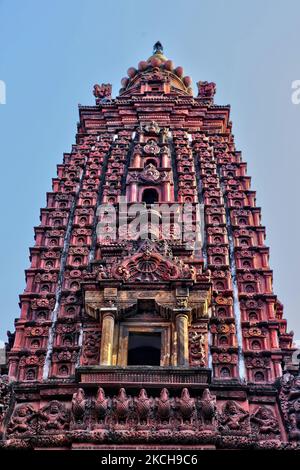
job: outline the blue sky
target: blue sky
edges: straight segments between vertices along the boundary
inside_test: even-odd
[[[92,89],[94,83],[109,82],[113,84],[113,96],[118,94],[121,79],[129,66],[136,66],[139,61],[150,56],[154,42],[159,40],[163,43],[166,55],[184,68],[186,74],[191,75],[195,84],[199,80],[211,80],[217,83],[216,103],[231,104],[233,127],[237,146],[248,163],[248,172],[252,179],[253,189],[257,190],[257,204],[262,207],[263,221],[267,228],[267,242],[271,247],[271,266],[274,270],[274,290],[284,304],[289,327],[295,331],[295,338],[300,340],[300,319],[297,295],[300,290],[299,268],[300,263],[299,234],[300,106],[291,102],[291,83],[300,78],[299,41],[300,1],[239,0],[189,1],[168,0],[147,2],[135,0],[118,1],[74,0],[28,1],[0,0],[0,79],[6,83],[6,105],[0,105],[1,207],[1,228],[0,232],[1,260],[0,286],[1,292],[0,339],[5,339],[7,329],[13,329],[13,319],[19,316],[18,296],[24,289],[24,269],[29,266],[28,248],[33,245],[33,226],[39,225],[39,208],[45,206],[45,192],[51,190],[51,178],[56,176],[56,164],[61,163],[63,151],[69,151],[74,140],[78,118],[78,104],[94,104]]]

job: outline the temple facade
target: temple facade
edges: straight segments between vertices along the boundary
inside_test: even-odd
[[[79,106],[80,117],[75,143],[58,166],[46,207],[41,210],[40,225],[35,228],[35,246],[30,249],[30,268],[26,270],[26,287],[20,298],[21,313],[15,324],[15,335],[9,355],[9,373],[1,378],[0,400],[1,446],[5,448],[110,449],[298,448],[300,437],[300,378],[292,362],[294,347],[283,314],[283,307],[273,290],[268,248],[265,244],[265,229],[261,224],[261,210],[257,206],[246,164],[235,147],[229,107],[214,104],[216,85],[205,81],[197,82],[198,94],[194,97],[190,77],[184,75],[183,69],[164,56],[162,45],[158,41],[150,58],[129,69],[118,96],[113,99],[111,84],[94,85],[95,106]]]

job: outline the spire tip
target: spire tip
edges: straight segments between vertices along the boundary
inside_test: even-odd
[[[154,44],[153,49],[153,54],[162,53],[163,53],[163,47],[160,41],[158,41]]]

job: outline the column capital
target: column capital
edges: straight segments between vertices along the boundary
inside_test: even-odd
[[[103,307],[99,309],[100,315],[103,318],[110,316],[114,318],[115,319],[117,315],[118,309],[115,307]]]
[[[175,318],[179,316],[185,316],[189,318],[187,319],[190,319],[192,311],[191,308],[188,308],[185,307],[181,308],[173,308],[173,313]]]

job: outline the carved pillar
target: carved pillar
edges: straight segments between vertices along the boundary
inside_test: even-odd
[[[165,202],[169,202],[171,200],[170,189],[170,183],[169,181],[165,181],[163,184],[163,201]]]
[[[19,357],[16,355],[10,355],[9,360],[9,375],[10,381],[16,380],[17,376],[18,376],[18,371]]]
[[[278,334],[277,325],[271,325],[269,326],[270,332],[270,347],[276,349],[278,349],[279,346],[278,341]]]
[[[101,349],[100,354],[100,365],[106,366],[112,365],[112,359],[113,343],[114,333],[115,315],[117,309],[113,308],[101,308],[100,310],[103,318],[102,327]]]
[[[138,168],[142,167],[141,166],[141,155],[138,153],[136,153],[134,154],[133,167]]]
[[[177,366],[187,367],[189,364],[188,335],[188,324],[190,309],[176,309],[176,321],[177,343]]]
[[[129,202],[137,202],[137,200],[138,190],[137,192],[138,187],[136,182],[132,182],[130,186],[130,189]]]
[[[170,168],[170,161],[169,154],[166,152],[165,151],[162,155],[162,159],[161,164],[162,168]]]
[[[274,297],[270,299],[266,299],[266,305],[267,307],[266,312],[270,319],[271,318],[275,318]]]
[[[13,347],[13,351],[15,351],[20,350],[22,346],[22,342],[24,333],[24,329],[23,325],[17,325],[16,327],[14,344]]]

